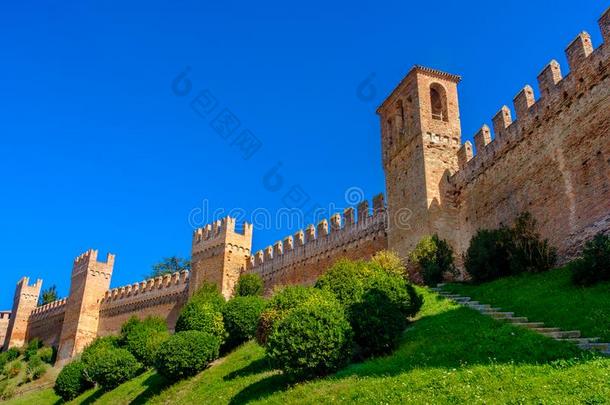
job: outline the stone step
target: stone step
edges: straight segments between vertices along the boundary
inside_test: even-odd
[[[605,343],[593,342],[591,343],[587,343],[578,345],[579,348],[586,350],[592,350],[602,352],[606,352],[610,351],[610,343]]]
[[[445,286],[447,284],[445,283],[438,283],[437,286],[439,288],[441,288]]]
[[[479,301],[469,301],[465,303],[466,306],[481,305]]]
[[[557,339],[568,338],[578,338],[581,336],[581,332],[577,330],[572,330],[574,331],[567,331],[549,332],[543,333],[543,335]]]
[[[437,292],[441,292],[442,290],[442,289],[437,287],[433,287],[429,289],[432,291]]]
[[[514,326],[518,326],[527,328],[532,329],[542,328],[544,325],[544,323],[542,322],[526,322],[522,323],[513,323]]]
[[[559,338],[555,340],[570,342],[579,345],[598,342],[599,338],[595,337],[596,338]]]
[[[513,317],[511,318],[507,318],[506,320],[511,323],[515,323],[524,324],[528,322],[528,318],[526,317]]]
[[[511,318],[514,314],[513,312],[509,312],[491,311],[486,311],[485,314],[492,317],[496,319],[502,319]]]
[[[540,327],[538,328],[533,328],[534,331],[544,334],[544,333],[559,332],[561,331],[561,329],[556,327]]]

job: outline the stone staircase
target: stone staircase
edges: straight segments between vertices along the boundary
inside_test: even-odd
[[[470,297],[453,294],[443,290],[444,282],[431,289],[443,297],[451,300],[463,306],[471,308],[495,319],[510,323],[518,327],[524,327],[556,340],[572,342],[577,345],[580,349],[585,350],[595,351],[610,357],[610,343],[599,342],[599,338],[590,338],[582,337],[580,330],[565,331],[555,327],[547,327],[541,322],[531,322],[525,317],[517,316],[512,312],[506,312],[499,308],[495,308],[490,305],[481,303],[473,300]]]

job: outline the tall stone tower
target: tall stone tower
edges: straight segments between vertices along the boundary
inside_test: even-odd
[[[386,179],[386,194],[388,202],[388,246],[404,259],[423,236],[436,233],[454,243],[457,220],[448,190],[448,175],[458,169],[457,152],[461,144],[461,135],[457,88],[461,77],[421,66],[414,66],[377,110],[381,121],[383,165]]]
[[[97,261],[98,250],[89,250],[74,260],[71,281],[70,291],[66,306],[57,359],[57,364],[62,364],[83,350],[85,346],[97,337],[101,299],[109,288],[115,259],[114,255],[108,253],[106,262]]]
[[[244,223],[242,232],[236,232],[236,218],[228,217],[196,230],[193,235],[191,263],[191,271],[189,281],[189,297],[205,282],[216,284],[227,299],[233,294],[234,286],[251,255],[252,233],[252,224]]]
[[[29,277],[23,277],[17,284],[14,297],[12,310],[5,339],[3,345],[5,350],[11,347],[21,347],[26,342],[27,336],[28,323],[31,312],[37,307],[39,297],[42,285],[42,280],[38,279],[35,284],[29,286]]]

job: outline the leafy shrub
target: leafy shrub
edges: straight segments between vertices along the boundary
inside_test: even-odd
[[[52,347],[44,347],[40,349],[39,349],[37,354],[43,362],[48,364],[52,364],[55,362],[56,354],[56,350]]]
[[[198,331],[208,333],[218,337],[222,344],[226,337],[226,331],[224,325],[222,314],[219,309],[215,308],[214,304],[200,300],[190,300],[181,311],[175,327],[176,332],[189,331]]]
[[[104,347],[99,347],[88,359],[85,366],[85,373],[96,383],[106,390],[112,389],[134,377],[141,370],[142,366],[128,350],[120,348]]]
[[[120,341],[118,337],[114,336],[107,336],[103,337],[98,337],[88,345],[83,351],[81,355],[81,359],[86,365],[93,361],[97,356],[98,352],[102,352],[111,349],[118,348]]]
[[[273,364],[287,373],[299,377],[310,377],[328,374],[344,366],[350,360],[352,345],[352,331],[349,323],[346,318],[341,304],[330,294],[312,294],[308,299],[286,313],[273,328],[267,342],[267,353]]]
[[[510,229],[503,227],[495,230],[479,230],[471,240],[470,245],[465,255],[465,268],[474,282],[482,282],[489,281],[506,276],[511,275],[510,254],[512,247],[512,239]]]
[[[377,289],[373,289],[366,292],[363,296],[361,301],[356,303],[352,307],[353,313],[358,315],[351,317],[351,323],[354,333],[354,337],[358,350],[358,357],[365,358],[374,355],[387,354],[396,348],[399,342],[400,337],[407,325],[407,321],[397,305],[388,298],[387,294]]]
[[[542,240],[539,233],[536,232],[536,221],[530,213],[524,212],[518,216],[511,231],[512,235],[512,249],[510,258],[511,268],[511,274],[517,274],[523,272],[541,272],[550,270],[555,265],[557,258],[556,249],[550,246],[547,240]]]
[[[21,371],[23,367],[23,363],[17,360],[14,360],[6,365],[5,368],[5,375],[9,378],[15,378]]]
[[[218,337],[208,333],[196,331],[183,331],[175,334],[162,344],[157,354],[156,365],[158,372],[170,380],[175,381],[194,375],[205,369],[209,363],[218,357],[220,346],[220,341]]]
[[[169,338],[169,333],[165,321],[159,317],[149,317],[141,321],[134,322],[131,319],[126,323],[127,327],[122,328],[122,333],[126,333],[121,337],[124,347],[132,353],[138,361],[142,362],[146,367],[153,367],[157,352],[162,343]]]
[[[606,281],[610,281],[610,237],[599,232],[594,238],[586,243],[583,252],[582,257],[572,262],[570,266],[572,270],[572,280],[574,284],[587,286]]]
[[[6,352],[2,352],[4,353],[0,353],[0,375],[3,373],[5,365],[8,363],[8,357]]]
[[[75,360],[63,367],[58,376],[55,382],[54,389],[55,393],[65,401],[68,401],[73,399],[88,389],[91,385],[86,379],[84,374],[85,364],[79,360]]]
[[[21,354],[19,349],[15,347],[11,347],[5,352],[7,357],[7,362],[13,361],[13,360],[17,359],[20,355]]]
[[[372,257],[371,262],[379,266],[388,272],[403,277],[407,276],[406,268],[403,262],[397,254],[392,251],[384,250],[377,253]]]
[[[39,379],[46,371],[46,367],[40,357],[36,354],[37,355],[32,355],[28,361],[26,369],[25,383]]]
[[[121,327],[120,336],[119,341],[120,339],[120,345],[125,345],[125,338],[135,327],[140,325],[141,321],[139,317],[132,315]]]
[[[14,396],[15,392],[15,389],[13,385],[10,385],[8,381],[2,381],[4,382],[0,382],[0,400],[1,400],[5,401],[10,399]]]
[[[409,260],[416,265],[417,269],[421,275],[424,283],[429,286],[434,286],[443,281],[445,274],[456,274],[456,269],[453,259],[453,251],[449,244],[444,239],[440,239],[437,235],[423,237],[409,256]]]
[[[242,274],[239,278],[236,284],[235,289],[235,296],[259,296],[263,295],[264,289],[264,284],[262,278],[257,274]]]
[[[190,299],[189,302],[193,302],[206,303],[211,305],[214,309],[221,312],[223,307],[226,302],[224,296],[220,292],[215,284],[208,283],[204,283],[195,293]]]
[[[226,343],[227,347],[232,348],[251,339],[255,336],[260,317],[265,307],[266,302],[262,297],[254,296],[238,296],[228,301],[223,310],[223,318],[225,327],[228,333],[228,337]]]
[[[35,338],[28,342],[28,343],[24,351],[24,357],[26,361],[32,356],[36,354],[39,349],[42,348],[43,345],[40,339],[36,338]]]
[[[306,300],[313,295],[318,294],[318,291],[314,289],[296,285],[287,286],[277,290],[272,297],[260,317],[256,333],[256,340],[260,345],[265,346],[274,326],[289,310],[294,308]]]

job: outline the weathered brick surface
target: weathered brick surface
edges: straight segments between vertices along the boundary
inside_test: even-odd
[[[11,314],[11,311],[0,311],[0,343],[3,347],[7,331]]]
[[[36,283],[30,286],[28,277],[23,277],[17,284],[14,296],[13,305],[4,342],[4,348],[7,349],[15,346],[20,347],[27,341],[26,337],[27,333],[29,318],[32,311],[36,308],[38,301],[42,285],[42,280],[37,280]]]

